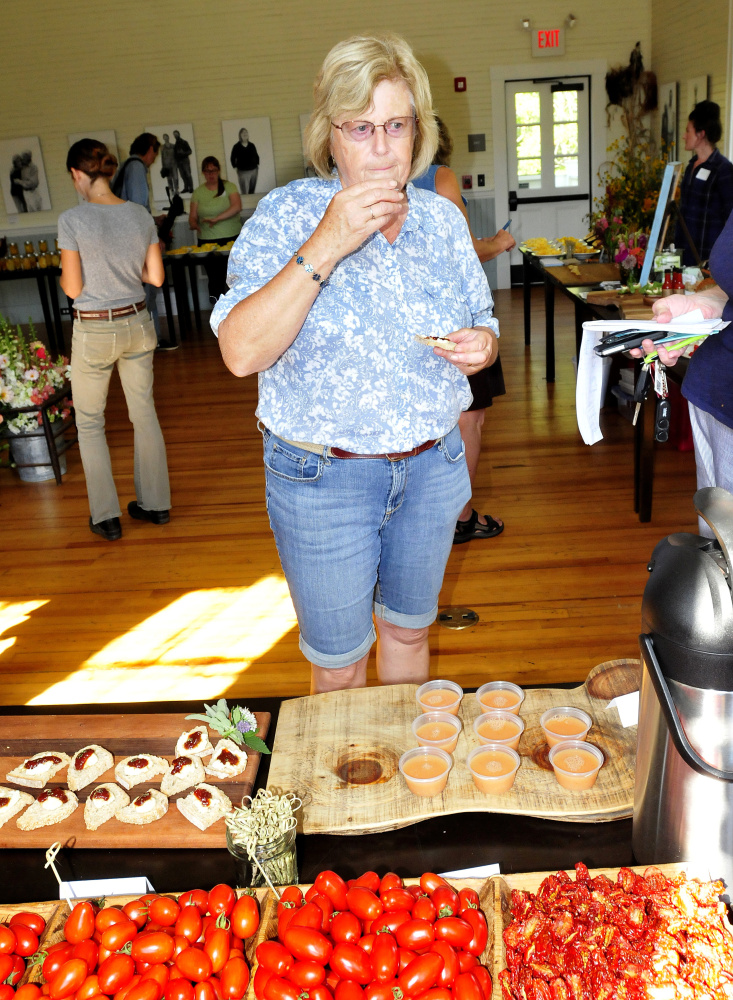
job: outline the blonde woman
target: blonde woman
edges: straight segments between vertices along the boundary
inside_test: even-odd
[[[154,220],[143,206],[119,199],[109,188],[117,163],[104,145],[96,140],[86,138],[72,145],[67,156],[67,168],[84,203],[61,214],[58,226],[62,270],[61,287],[74,300],[71,377],[80,449],[90,507],[90,531],[111,542],[121,537],[120,510],[105,434],[104,416],[109,380],[116,364],[134,428],[134,476],[136,499],[128,504],[128,513],[134,518],[160,524],[169,522],[170,495],[165,446],[153,402],[153,354],[157,343],[154,325],[147,308],[143,281],[159,287],[164,281],[164,269]]]
[[[457,518],[471,493],[458,420],[471,398],[466,376],[490,364],[497,350],[490,292],[461,212],[448,201],[409,184],[432,162],[437,136],[427,75],[402,38],[356,37],[335,46],[327,56],[315,83],[314,110],[307,131],[307,153],[319,176],[293,182],[263,199],[229,255],[229,290],[211,313],[225,363],[238,377],[259,372],[259,419],[263,427],[267,503],[270,520],[299,621],[301,648],[311,663],[311,691],[364,686],[369,652],[378,626],[377,672],[381,683],[422,682],[429,676],[428,627],[436,618],[438,597]],[[415,335],[446,338],[453,350],[422,345]]]

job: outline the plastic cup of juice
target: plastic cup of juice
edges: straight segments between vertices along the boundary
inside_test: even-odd
[[[444,790],[452,764],[452,757],[439,747],[419,747],[410,750],[403,754],[399,761],[399,768],[410,791],[419,796],[431,797],[440,794]]]
[[[462,722],[458,717],[447,712],[430,712],[419,715],[412,723],[412,731],[420,746],[441,748],[450,755],[454,752],[457,744],[458,737],[462,728]]]
[[[525,728],[525,723],[519,716],[507,711],[495,710],[483,714],[477,717],[473,724],[473,728],[481,744],[500,744],[514,750],[518,748],[520,738]]]
[[[463,689],[457,684],[449,680],[437,680],[426,682],[417,689],[417,701],[423,713],[435,711],[445,712],[453,715],[457,714],[463,695]]]
[[[477,701],[482,712],[497,710],[507,711],[517,715],[525,696],[521,687],[510,682],[502,681],[492,681],[481,686],[476,693]]]
[[[549,759],[554,771],[556,779],[561,786],[569,790],[583,790],[591,788],[595,782],[599,771],[604,761],[603,753],[595,745],[579,740],[568,740],[556,744],[549,750]]]
[[[540,724],[549,747],[568,740],[577,741],[585,741],[592,724],[592,720],[589,714],[582,710],[574,707],[564,706],[549,709],[543,713],[540,719]]]
[[[517,770],[520,764],[520,757],[516,750],[499,743],[487,743],[472,750],[466,759],[466,763],[472,775],[476,787],[481,791],[488,794],[501,794],[510,790],[514,782]]]

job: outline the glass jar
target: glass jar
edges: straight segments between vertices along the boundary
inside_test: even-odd
[[[295,840],[297,829],[293,828],[275,841],[258,845],[255,849],[255,857],[275,886],[283,885],[298,884],[298,875]],[[235,862],[236,878],[235,887],[241,888],[265,886],[267,883],[259,867],[253,863],[243,845],[233,843],[228,827],[226,833],[227,847]]]
[[[56,249],[50,256],[51,264],[55,267],[60,267],[60,252]]]
[[[24,246],[24,251],[26,255],[33,255],[35,251],[34,245],[32,241],[26,240]]]
[[[17,258],[19,256],[19,252],[17,243],[11,242],[8,247],[8,257],[13,257]]]
[[[39,253],[47,253],[48,249],[47,239],[40,239],[39,242]]]

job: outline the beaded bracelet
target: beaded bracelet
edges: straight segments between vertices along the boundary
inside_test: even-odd
[[[328,284],[328,278],[321,278],[321,275],[315,272],[313,266],[305,261],[304,257],[298,251],[294,251],[293,255],[298,265],[302,265],[307,273],[311,275],[313,280],[317,282],[321,288]]]

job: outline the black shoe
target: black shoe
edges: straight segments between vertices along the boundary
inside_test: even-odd
[[[160,525],[168,523],[170,519],[169,510],[147,510],[140,507],[136,500],[128,503],[128,512],[131,517],[135,519],[148,521],[152,523]]]
[[[169,341],[157,343],[156,351],[172,351],[178,349],[180,345]]]
[[[122,535],[121,525],[119,517],[115,517],[104,520],[95,524],[90,516],[89,521],[89,526],[92,532],[97,534],[109,541],[119,540]]]

